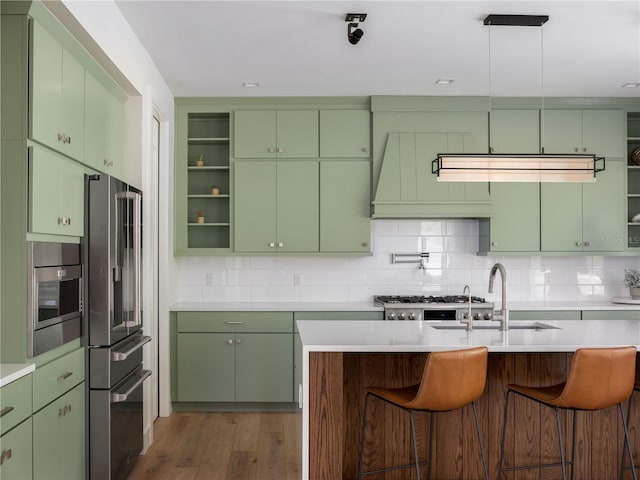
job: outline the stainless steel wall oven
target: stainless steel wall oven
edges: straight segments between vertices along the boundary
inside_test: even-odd
[[[31,357],[39,355],[81,336],[81,329],[83,310],[83,287],[80,245],[54,242],[28,242],[29,254],[28,315],[28,355]]]

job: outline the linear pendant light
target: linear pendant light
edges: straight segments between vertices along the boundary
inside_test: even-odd
[[[605,159],[596,155],[576,154],[497,154],[491,153],[469,154],[458,154],[440,153],[432,163],[432,173],[437,175],[437,181],[448,182],[596,182],[596,173],[605,170]],[[513,26],[542,26],[550,18],[545,15],[497,15],[491,14],[484,19],[484,25]],[[544,102],[541,110],[544,114]]]

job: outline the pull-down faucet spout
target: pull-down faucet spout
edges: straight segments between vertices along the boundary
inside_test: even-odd
[[[507,296],[506,275],[506,271],[504,267],[501,263],[495,263],[490,272],[488,292],[493,294],[493,287],[495,275],[499,270],[501,277],[501,309],[494,312],[494,320],[500,320],[500,331],[507,331],[509,328],[509,316],[507,306]]]

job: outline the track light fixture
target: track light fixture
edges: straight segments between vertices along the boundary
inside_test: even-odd
[[[345,17],[345,22],[348,22],[348,40],[351,44],[355,45],[359,42],[363,35],[362,29],[358,28],[358,22],[364,22],[368,14],[358,13],[348,13]]]

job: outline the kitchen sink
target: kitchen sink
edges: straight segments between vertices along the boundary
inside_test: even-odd
[[[560,329],[560,327],[541,322],[533,321],[511,321],[509,325],[509,330],[535,330],[556,329]],[[436,329],[443,330],[463,330],[466,328],[466,324],[457,322],[435,321],[427,321],[426,324]],[[485,321],[476,321],[473,325],[473,330],[499,330],[500,326],[499,322]]]

